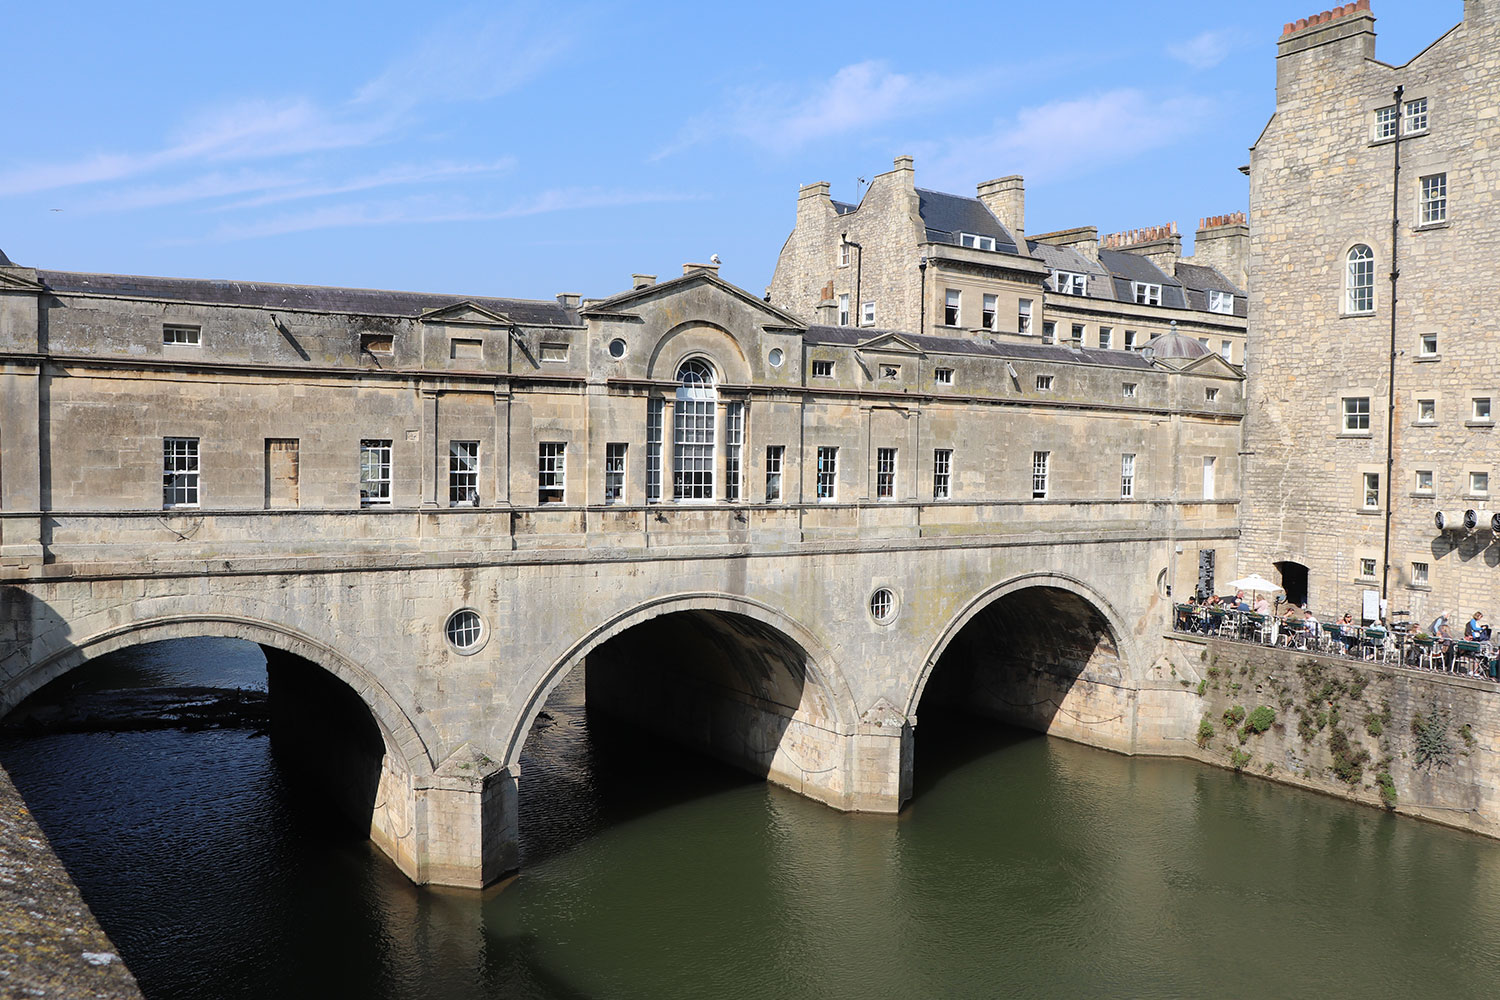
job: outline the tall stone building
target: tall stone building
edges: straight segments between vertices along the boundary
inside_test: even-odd
[[[1500,537],[1489,525],[1496,447],[1493,403],[1500,394],[1500,362],[1487,306],[1500,286],[1495,260],[1500,224],[1493,193],[1500,174],[1500,3],[1466,0],[1464,20],[1403,66],[1376,59],[1374,19],[1366,0],[1286,24],[1278,44],[1275,113],[1252,149],[1250,200],[1251,339],[1242,569],[1277,572],[1293,600],[1306,596],[1319,612],[1361,611],[1373,590],[1424,624],[1445,606],[1464,614],[1491,601]],[[1468,509],[1475,528],[1461,526]]]
[[[1100,237],[1092,226],[1026,237],[1023,178],[1011,176],[980,183],[974,197],[917,188],[912,157],[901,156],[891,171],[875,177],[858,205],[832,200],[826,181],[800,189],[795,226],[779,256],[769,292],[773,305],[828,325],[897,329],[972,339],[1052,343],[1105,350],[1141,349],[1153,338],[1175,330],[1235,364],[1243,363],[1246,314],[1245,270],[1248,236],[1243,213],[1201,220],[1194,257],[1184,259],[1175,223]]]

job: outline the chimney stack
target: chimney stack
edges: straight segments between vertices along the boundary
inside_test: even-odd
[[[1022,175],[1012,175],[980,183],[977,187],[977,197],[999,220],[1009,230],[1016,241],[1020,254],[1027,255],[1024,210],[1025,204],[1024,181]]]
[[[683,274],[688,275],[700,271],[708,272],[713,275],[717,276],[719,268],[719,264],[709,263],[690,263],[683,263]]]
[[[1181,259],[1181,240],[1176,221],[1162,225],[1142,228],[1106,235],[1101,243],[1104,249],[1119,250],[1147,257],[1168,276],[1175,276],[1176,265]]]
[[[1242,290],[1248,291],[1248,259],[1249,233],[1245,212],[1236,212],[1231,214],[1202,218],[1195,234],[1194,254],[1188,262],[1214,267],[1232,283]]]
[[[631,285],[632,289],[639,289],[654,286],[657,281],[657,275],[653,274],[640,274],[638,273],[631,276]]]

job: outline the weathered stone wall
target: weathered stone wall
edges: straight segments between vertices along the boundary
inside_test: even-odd
[[[1463,614],[1490,606],[1500,550],[1487,530],[1468,538],[1435,530],[1434,511],[1491,507],[1496,481],[1494,423],[1472,420],[1476,396],[1500,402],[1500,373],[1494,322],[1483,305],[1500,293],[1494,254],[1499,223],[1490,197],[1500,178],[1494,151],[1500,144],[1500,12],[1491,4],[1468,3],[1464,21],[1402,67],[1375,61],[1373,19],[1362,9],[1287,32],[1279,43],[1276,112],[1252,151],[1250,225],[1252,254],[1246,504],[1242,523],[1249,568],[1267,574],[1275,561],[1292,560],[1310,567],[1310,599],[1320,615],[1359,609],[1359,591],[1380,588],[1385,492],[1394,490],[1389,582],[1391,606],[1426,622],[1445,606]],[[1428,128],[1401,141],[1399,269],[1396,342],[1393,482],[1384,482],[1391,322],[1391,242],[1393,143],[1375,138],[1375,110],[1392,105],[1396,85],[1404,85],[1403,101],[1427,100]],[[1345,298],[1347,252],[1358,243],[1373,249],[1374,311],[1351,314]],[[1419,210],[1422,177],[1447,174],[1447,221],[1423,226]],[[1369,428],[1344,429],[1342,399],[1369,398]],[[1380,503],[1369,511],[1363,506],[1362,473],[1381,476]],[[1470,491],[1472,472],[1488,473],[1491,492]],[[1419,421],[1419,399],[1434,400],[1435,420]],[[1437,354],[1422,355],[1422,335],[1437,334]],[[1433,473],[1434,490],[1417,490],[1417,471]],[[1428,583],[1413,578],[1413,563],[1428,566]],[[1376,576],[1360,573],[1363,559],[1375,560]]]
[[[1488,681],[1212,639],[1173,638],[1171,654],[1179,680],[1192,696],[1193,726],[1176,739],[1183,756],[1492,836],[1500,835],[1500,689]],[[1251,732],[1244,723],[1258,707],[1272,710],[1275,721],[1263,732]]]

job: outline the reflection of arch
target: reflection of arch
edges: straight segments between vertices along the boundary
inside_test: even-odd
[[[852,733],[855,713],[852,693],[823,644],[802,624],[765,604],[740,596],[709,592],[671,595],[657,599],[615,616],[577,641],[556,660],[533,688],[505,745],[505,764],[518,766],[522,746],[548,696],[561,680],[592,651],[611,639],[646,621],[683,611],[726,612],[752,619],[776,631],[797,645],[806,655],[806,680],[829,711],[833,726],[839,733]]]
[[[692,321],[679,324],[668,331],[658,340],[647,364],[648,377],[661,381],[675,381],[682,362],[695,355],[709,359],[717,370],[720,382],[743,385],[752,381],[748,360],[737,338],[724,327],[706,321]]]
[[[1125,666],[1129,681],[1137,680],[1135,659],[1129,647],[1123,618],[1110,602],[1091,587],[1076,578],[1054,573],[1033,573],[1017,576],[982,591],[962,607],[933,643],[909,694],[904,711],[907,718],[914,716],[933,671],[948,646],[970,622],[1003,599],[1020,591],[1036,588],[1050,588],[1065,591],[1091,605],[1109,629],[1120,659]]]
[[[182,615],[166,616],[130,622],[73,643],[36,664],[11,682],[6,693],[12,706],[87,661],[110,652],[152,642],[180,638],[203,637],[236,638],[268,646],[305,659],[347,684],[361,699],[379,727],[391,756],[404,761],[414,773],[430,773],[433,766],[430,747],[437,745],[436,735],[424,720],[412,718],[367,669],[324,644],[294,629],[257,620],[229,615]]]

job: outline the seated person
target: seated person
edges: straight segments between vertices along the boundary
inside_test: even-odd
[[[1358,626],[1354,623],[1351,613],[1346,611],[1337,623],[1339,630],[1339,640],[1343,643],[1346,652],[1352,652],[1358,641]]]
[[[1250,612],[1252,609],[1245,597],[1243,591],[1237,591],[1233,600],[1234,610],[1242,612]]]
[[[1261,615],[1270,616],[1272,609],[1269,601],[1264,595],[1260,595],[1255,602],[1253,608],[1254,612]]]
[[[1441,638],[1446,639],[1451,638],[1449,626],[1449,619],[1451,612],[1447,609],[1434,619],[1429,628],[1429,634],[1435,639]]]
[[[1471,642],[1485,642],[1486,630],[1483,624],[1483,612],[1475,611],[1472,617],[1466,624],[1464,631],[1464,639]]]

